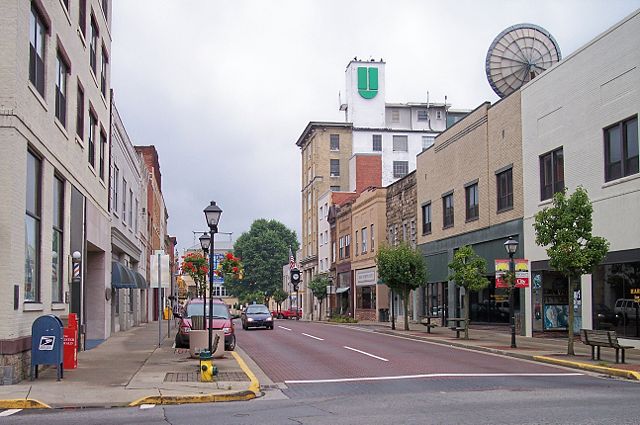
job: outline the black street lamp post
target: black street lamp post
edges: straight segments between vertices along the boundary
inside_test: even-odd
[[[209,234],[205,232],[199,239],[205,258],[207,258],[211,241]],[[206,281],[203,289],[202,287],[203,305],[203,322],[206,323],[206,314],[205,314],[207,302],[206,289]],[[209,259],[212,258],[210,254]],[[200,290],[200,288],[197,289]]]
[[[506,250],[509,256],[510,261],[509,286],[509,312],[511,332],[511,348],[516,348],[516,332],[515,321],[514,304],[515,278],[515,270],[514,255],[518,248],[518,241],[513,239],[514,238],[510,237],[504,244]]]
[[[222,211],[216,204],[215,201],[211,201],[210,205],[205,208],[204,212],[208,226],[210,230],[210,243],[209,276],[209,306],[208,319],[209,323],[208,328],[208,349],[211,354],[212,352],[212,334],[213,312],[213,276],[214,270],[213,266],[214,248],[214,236],[218,231],[218,225]],[[224,340],[222,342],[224,345]]]

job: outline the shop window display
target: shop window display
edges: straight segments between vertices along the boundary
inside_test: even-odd
[[[619,336],[640,338],[640,262],[628,262],[598,266],[593,275],[593,329],[615,330]]]

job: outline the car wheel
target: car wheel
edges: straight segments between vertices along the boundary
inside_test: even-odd
[[[274,326],[272,325],[268,328],[271,330],[275,329],[274,328]]]
[[[283,319],[284,317],[285,316],[281,313],[280,312],[277,316],[278,319]]]
[[[230,343],[229,344],[225,344],[225,350],[228,351],[234,351],[236,344],[236,339],[235,335],[232,335],[232,338]]]

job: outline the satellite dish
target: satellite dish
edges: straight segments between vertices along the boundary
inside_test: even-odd
[[[536,25],[524,23],[509,27],[500,33],[493,41],[487,52],[485,69],[489,83],[496,94],[501,98],[508,96],[541,73],[561,60],[561,55],[559,47],[556,41],[548,31]]]

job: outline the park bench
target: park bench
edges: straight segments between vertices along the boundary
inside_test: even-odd
[[[438,316],[429,315],[425,316],[421,316],[420,324],[421,324],[426,327],[426,333],[430,333],[431,328],[434,328],[438,326],[434,323],[430,323],[432,319],[437,319],[440,317]]]
[[[625,349],[634,348],[631,346],[623,346],[618,343],[616,332],[614,331],[613,331],[581,329],[582,338],[582,342],[587,345],[591,346],[592,356],[592,360],[600,360],[600,347],[608,347],[616,349],[616,363],[619,363],[619,352],[622,351],[621,363],[625,363]]]
[[[466,319],[464,318],[448,318],[446,321],[454,323],[448,328],[450,329],[455,332],[456,332],[456,338],[460,339],[460,332],[464,332]]]

